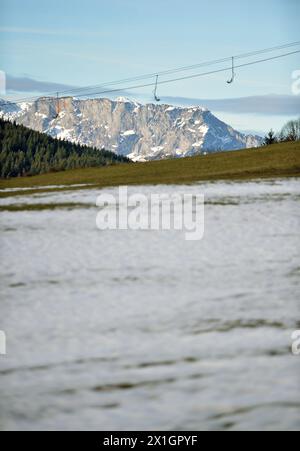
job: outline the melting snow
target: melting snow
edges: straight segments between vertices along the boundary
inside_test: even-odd
[[[123,103],[127,103],[137,106],[135,107],[139,107],[142,104],[140,104],[136,101],[121,96],[116,99],[116,102]]]
[[[174,125],[177,127],[182,128],[186,125],[186,121],[182,119],[182,121],[181,119],[178,123],[178,120],[176,120]]]
[[[44,119],[46,119],[48,116],[44,114],[37,112],[36,111],[35,116],[36,116],[40,117]]]
[[[134,135],[137,133],[133,130],[128,130],[122,133],[123,136],[129,136]]]
[[[57,134],[57,138],[60,139],[72,139],[72,137],[71,135],[74,130],[72,129],[61,129],[63,128],[59,126],[55,127],[62,130]]]
[[[20,108],[24,111],[28,111],[31,105],[30,103],[24,103],[26,102],[20,104]]]
[[[158,146],[156,147],[151,147],[151,150],[154,152],[158,152],[164,149],[164,146]]]
[[[199,131],[203,133],[203,135],[206,135],[207,131],[208,133],[209,127],[206,125],[202,125],[199,127]]]

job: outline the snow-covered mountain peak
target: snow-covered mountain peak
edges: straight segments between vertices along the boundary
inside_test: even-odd
[[[140,103],[135,100],[130,99],[126,97],[121,96],[115,99],[115,101],[119,103],[131,104],[137,106],[141,106],[141,103]]]
[[[136,161],[144,161],[171,157],[176,158],[198,154],[260,146],[262,138],[254,136],[242,134],[218,119],[209,111],[201,106],[181,107],[164,104],[148,104],[144,105],[126,98],[120,97],[114,101],[107,99],[91,99],[81,100],[70,97],[59,99],[59,112],[56,98],[41,98],[32,103],[25,103],[18,105],[11,103],[0,103],[0,116],[61,139],[65,139],[85,145],[94,146],[100,149],[104,148],[129,157]]]

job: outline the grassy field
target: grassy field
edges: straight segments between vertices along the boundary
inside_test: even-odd
[[[37,192],[47,192],[50,186],[56,185],[56,190],[67,190],[58,185],[67,185],[67,189],[84,189],[73,185],[88,184],[98,188],[125,185],[160,184],[185,184],[198,181],[219,180],[225,179],[236,180],[279,177],[300,176],[300,141],[292,143],[281,143],[268,147],[230,152],[180,159],[131,164],[124,164],[108,167],[74,170],[31,177],[17,178],[6,180],[0,179],[0,189],[13,188],[17,190],[12,192],[1,192],[0,197],[33,193],[37,191],[37,187],[45,187]],[[30,191],[20,191],[16,188],[30,188]]]

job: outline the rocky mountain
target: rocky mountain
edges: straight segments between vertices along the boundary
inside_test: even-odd
[[[143,161],[174,157],[182,157],[206,153],[254,147],[261,145],[262,141],[261,137],[241,134],[218,119],[209,111],[200,107],[183,108],[162,104],[149,104],[145,105],[122,98],[113,101],[108,99],[94,99],[80,100],[70,97],[58,99],[52,98],[41,98],[34,102],[18,104],[0,102],[0,117],[48,134],[53,137],[72,141],[81,144],[111,150],[121,155],[125,155],[135,161]]]

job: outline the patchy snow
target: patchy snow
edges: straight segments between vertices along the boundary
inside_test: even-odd
[[[124,136],[129,136],[136,135],[136,132],[133,130],[128,130],[126,131],[122,133],[120,133]]]
[[[135,162],[145,162],[148,160],[142,155],[138,155],[134,152],[132,153],[127,155],[128,158]]]
[[[25,123],[34,128],[37,122],[42,123],[43,132],[55,137],[86,145],[102,148],[104,144],[107,149],[127,155],[135,161],[144,161],[162,157],[194,155],[202,148],[225,150],[259,146],[259,141],[254,137],[243,135],[222,123],[215,120],[213,115],[206,117],[200,113],[208,110],[198,107],[179,107],[167,104],[159,105],[150,104],[143,105],[123,97],[119,97],[116,102],[108,99],[82,100],[74,100],[68,111],[61,111],[58,118],[54,118],[49,109],[49,99],[41,99],[35,103],[24,103],[18,106],[12,103],[0,108],[0,115],[12,121],[17,119],[19,123]],[[56,98],[50,104],[54,108],[56,104]],[[110,101],[112,108],[105,109]]]
[[[35,116],[40,117],[44,119],[47,119],[48,116],[44,114],[37,112],[36,111]]]
[[[33,104],[24,102],[20,104],[20,107],[22,111],[28,111],[30,107],[30,106]]]
[[[180,120],[177,119],[174,124],[176,127],[182,128],[186,125],[186,121],[182,119],[181,120],[179,119]]]
[[[125,103],[129,104],[128,103],[133,105],[137,107],[141,106],[141,104],[134,100],[132,100],[128,98],[120,96],[121,97],[118,97],[115,101],[119,103]]]
[[[59,129],[61,129],[62,130],[57,134],[57,138],[63,140],[71,140],[72,138],[72,133],[75,131],[72,129],[62,129],[63,128],[58,126],[56,127]]]
[[[202,125],[197,129],[204,135],[206,135],[209,129],[210,128],[206,125]]]
[[[116,102],[127,103],[131,103],[131,99],[130,101],[128,98],[120,96],[120,98],[119,96],[116,100]]]
[[[154,152],[159,152],[163,150],[164,150],[164,146],[154,146],[156,147],[151,147],[151,150]]]

